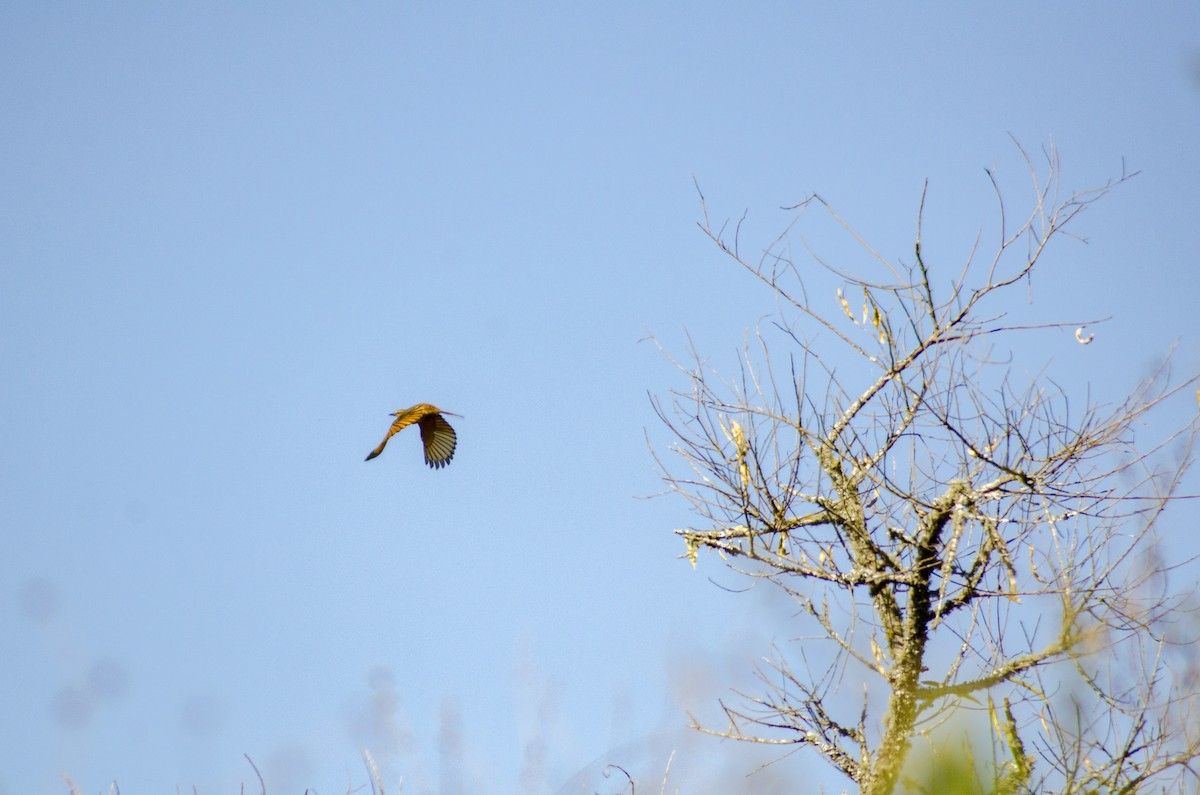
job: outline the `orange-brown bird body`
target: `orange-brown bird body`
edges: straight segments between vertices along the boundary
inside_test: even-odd
[[[442,410],[433,405],[423,403],[392,413],[395,419],[381,443],[364,460],[370,460],[380,454],[392,436],[406,427],[415,423],[419,428],[424,449],[425,462],[432,468],[440,468],[446,466],[453,457],[456,446],[456,433],[442,415],[461,416],[450,412]]]

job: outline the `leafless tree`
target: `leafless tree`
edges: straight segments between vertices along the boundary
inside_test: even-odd
[[[1052,241],[1068,236],[1081,213],[1133,175],[1124,173],[1095,190],[1060,195],[1060,162],[1052,147],[1036,162],[1017,146],[1033,185],[1030,211],[1015,219],[997,179],[987,171],[997,201],[998,241],[988,245],[983,234],[952,274],[927,264],[921,237],[926,192],[921,193],[911,262],[879,255],[816,194],[792,210],[797,221],[752,259],[743,256],[739,226],[714,228],[701,194],[702,228],[723,253],[766,285],[779,312],[749,335],[733,377],[721,377],[695,352],[679,365],[690,385],[654,404],[675,442],[659,460],[668,488],[688,499],[699,523],[677,531],[694,566],[703,552],[717,553],[738,576],[779,586],[797,606],[797,644],[776,650],[757,671],[764,691],[721,706],[728,723],[695,727],[738,741],[809,747],[867,794],[925,790],[913,772],[914,749],[939,749],[970,761],[975,793],[1195,791],[1200,741],[1194,677],[1173,645],[1188,594],[1174,595],[1165,581],[1169,566],[1156,558],[1155,525],[1168,505],[1183,498],[1179,484],[1193,458],[1196,415],[1148,443],[1134,438],[1152,410],[1193,387],[1196,378],[1172,379],[1169,358],[1116,405],[1105,406],[1061,388],[1043,372],[1026,375],[1007,347],[1014,335],[1074,333],[1078,345],[1092,341],[1076,324],[1027,322],[1010,316],[1028,307],[1034,276]],[[790,254],[796,225],[814,212],[843,229],[867,265],[848,273],[805,244],[802,258]],[[991,747],[948,739],[966,709],[974,711]]]

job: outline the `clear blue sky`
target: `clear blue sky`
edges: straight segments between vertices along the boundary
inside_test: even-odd
[[[1180,369],[1200,368],[1194,317],[1200,278],[1200,5],[699,3],[566,4],[9,2],[0,7],[0,627],[0,795],[64,792],[63,770],[86,792],[235,791],[256,786],[243,752],[259,763],[272,795],[366,783],[357,749],[372,748],[393,791],[403,774],[406,792],[570,792],[607,757],[639,772],[650,791],[671,747],[680,780],[732,747],[678,735],[685,707],[707,708],[788,630],[756,594],[731,595],[709,581],[734,584],[714,559],[691,571],[671,530],[693,520],[679,499],[637,500],[662,488],[646,445],[666,446],[646,395],[684,384],[644,336],[684,352],[686,328],[717,363],[731,363],[744,330],[775,310],[770,298],[721,258],[696,230],[698,179],[716,217],[749,215],[745,240],[764,245],[792,218],[780,209],[818,191],[887,256],[908,257],[922,180],[930,179],[926,239],[952,271],[994,208],[984,167],[1017,184],[1023,175],[1009,132],[1034,151],[1051,139],[1062,153],[1066,187],[1089,188],[1127,167],[1143,173],[1080,221],[1091,244],[1061,247],[1034,295],[1054,318],[1114,316],[1085,351],[1064,335],[1059,359],[1111,400],[1178,338]],[[426,400],[460,413],[458,454],[446,470],[427,470],[411,430],[366,464],[395,409]],[[744,765],[728,780],[694,775],[685,792],[734,792]]]

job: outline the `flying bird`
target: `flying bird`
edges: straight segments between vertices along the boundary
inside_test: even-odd
[[[453,457],[456,446],[456,432],[442,415],[461,416],[441,409],[431,404],[422,403],[393,413],[395,419],[381,443],[365,458],[369,461],[380,454],[391,437],[406,427],[415,423],[419,428],[424,449],[425,462],[434,469],[446,466]]]

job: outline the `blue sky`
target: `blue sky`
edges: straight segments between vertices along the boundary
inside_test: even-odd
[[[691,571],[671,530],[693,521],[682,500],[639,498],[662,490],[648,447],[667,446],[647,397],[684,384],[645,336],[685,353],[686,332],[719,365],[731,366],[745,330],[775,310],[771,298],[719,256],[698,230],[697,180],[715,218],[748,216],[743,239],[765,246],[793,217],[780,209],[818,191],[884,254],[908,257],[922,182],[929,179],[925,243],[952,272],[995,210],[984,168],[1019,186],[1025,173],[1009,134],[1033,151],[1052,140],[1062,154],[1066,188],[1090,188],[1127,168],[1143,173],[1080,219],[1090,245],[1063,245],[1035,286],[1035,302],[1055,319],[1114,317],[1086,350],[1065,336],[1030,352],[1111,401],[1177,339],[1180,371],[1200,367],[1193,319],[1200,245],[1200,6],[1187,2],[1134,5],[706,3],[568,4],[13,3],[0,9],[0,458],[3,794],[64,791],[63,770],[84,790],[228,792],[255,779],[242,754],[259,764],[271,792],[340,792],[365,779],[357,751],[372,748],[391,788],[404,775],[406,792],[566,792],[610,756],[650,778],[673,747],[680,782],[708,756],[738,751],[679,733],[685,708],[706,708],[789,632],[782,615],[757,593],[733,595],[717,560]],[[364,464],[396,409],[428,400],[458,413],[459,452],[446,470],[424,468],[413,431],[394,439],[382,457]],[[842,239],[808,235],[817,249],[836,250]]]

